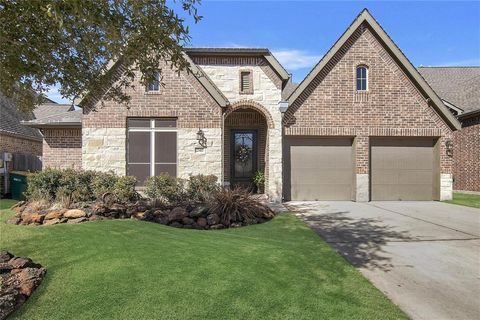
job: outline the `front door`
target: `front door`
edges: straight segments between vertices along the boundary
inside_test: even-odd
[[[239,186],[250,189],[253,185],[252,181],[257,168],[257,134],[256,130],[231,130],[231,186]]]

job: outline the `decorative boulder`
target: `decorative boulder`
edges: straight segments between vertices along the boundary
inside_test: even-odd
[[[85,217],[86,215],[85,211],[84,211],[80,209],[69,209],[71,210],[67,210],[64,214],[64,217],[70,219],[75,219]]]
[[[219,216],[216,214],[209,214],[207,217],[207,222],[209,226],[210,224],[210,226],[219,224],[220,220]]]
[[[7,251],[3,250],[4,251],[0,251],[0,263],[8,262],[12,257],[13,259],[13,255]]]
[[[17,225],[21,223],[21,218],[17,217],[14,217],[10,218],[8,221],[7,219],[7,224],[12,224]]]
[[[208,213],[208,207],[202,206],[201,205],[196,207],[191,211],[190,210],[189,216],[192,218],[198,218],[204,216]]]
[[[191,225],[195,222],[194,221],[193,219],[188,217],[184,217],[182,220],[182,223],[185,225]]]
[[[207,226],[207,219],[202,217],[201,217],[197,219],[196,224],[201,227],[203,228]]]
[[[80,218],[70,219],[66,222],[69,224],[75,224],[83,222],[88,221],[88,218],[84,217],[78,217]]]
[[[182,221],[187,215],[187,213],[185,209],[180,207],[177,207],[173,209],[172,210],[168,215],[168,218],[169,222],[178,221]]]
[[[46,214],[44,219],[46,220],[57,219],[61,218],[63,216],[63,212],[59,211],[52,211]]]
[[[44,226],[51,225],[59,224],[60,222],[60,218],[56,218],[54,219],[44,220],[43,224]]]

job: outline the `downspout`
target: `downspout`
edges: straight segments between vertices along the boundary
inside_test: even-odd
[[[282,162],[282,187],[281,202],[285,201],[284,200],[284,192],[285,180],[284,159],[283,157],[284,153],[284,122],[283,124],[285,113],[288,108],[288,101],[280,101],[279,104],[279,110],[281,114],[281,136],[282,144],[281,142]]]

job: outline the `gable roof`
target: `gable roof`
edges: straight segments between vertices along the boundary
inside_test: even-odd
[[[33,111],[34,115],[36,119],[47,117],[56,114],[73,110],[73,106],[69,104],[58,104],[54,102],[47,102],[49,103],[44,103],[37,106]]]
[[[293,103],[309,85],[342,47],[343,47],[350,37],[363,23],[367,23],[376,36],[381,41],[409,78],[417,87],[425,98],[430,99],[434,107],[439,114],[452,129],[461,129],[460,124],[437,95],[427,83],[414,66],[410,62],[403,53],[373,17],[366,8],[357,17],[348,28],[331,48],[292,93],[288,98],[289,105],[292,105]]]
[[[197,55],[220,56],[224,55],[235,56],[263,56],[277,74],[279,75],[283,82],[288,81],[291,77],[290,75],[274,56],[269,49],[265,48],[186,48],[185,50],[188,55]]]
[[[37,140],[41,140],[42,136],[40,132],[36,129],[24,126],[21,122],[25,120],[29,120],[34,119],[33,113],[21,113],[18,109],[10,99],[0,94],[0,133],[10,134],[15,136]]]
[[[471,112],[476,110],[480,110],[480,67],[419,67],[418,70],[423,77],[441,98],[454,106],[463,110],[463,112]]]
[[[78,104],[81,107],[91,108],[96,103],[101,100],[104,95],[113,84],[121,75],[125,70],[124,60],[120,59],[114,63],[110,63],[111,66],[104,76],[105,80],[98,88],[89,92],[81,98]],[[212,97],[221,107],[225,107],[230,104],[228,100],[209,78],[192,60],[188,55],[184,53],[184,57],[190,64],[189,70],[197,79]]]

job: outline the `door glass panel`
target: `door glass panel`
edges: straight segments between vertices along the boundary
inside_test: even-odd
[[[254,172],[253,173],[254,165],[253,161],[254,153],[253,155],[254,141],[254,134],[250,132],[240,133],[234,133],[234,174],[235,178],[248,178],[253,176]]]

